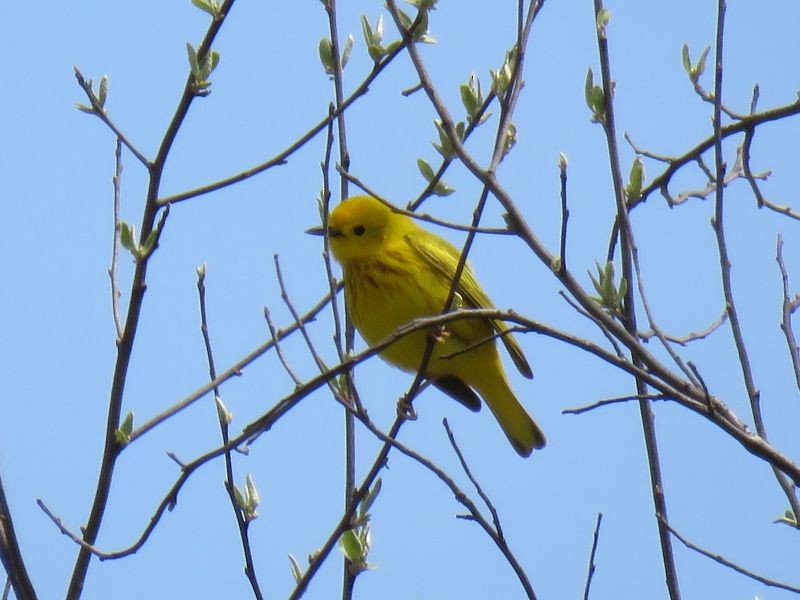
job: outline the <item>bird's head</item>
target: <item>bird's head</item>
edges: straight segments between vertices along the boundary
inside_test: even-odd
[[[407,219],[402,214],[394,212],[389,206],[370,196],[353,196],[343,201],[330,213],[328,221],[328,234],[331,251],[340,264],[374,255],[380,248],[386,238],[394,233],[396,226]],[[307,230],[307,233],[322,235],[324,230],[320,227]]]

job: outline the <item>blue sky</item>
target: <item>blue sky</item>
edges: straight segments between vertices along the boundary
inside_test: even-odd
[[[86,520],[96,480],[115,352],[108,273],[111,251],[114,136],[98,120],[73,108],[85,100],[72,74],[73,63],[88,77],[110,76],[109,114],[147,156],[153,156],[182,91],[187,69],[185,42],[200,43],[209,19],[189,2],[85,2],[10,4],[0,46],[6,61],[0,168],[3,174],[5,233],[0,239],[0,350],[4,396],[0,433],[0,470],[29,568],[41,598],[63,597],[77,550],[34,504],[39,497],[75,531]],[[440,425],[446,415],[476,476],[497,505],[508,540],[541,598],[581,597],[596,513],[604,512],[592,598],[665,598],[638,408],[626,403],[571,417],[561,410],[634,391],[632,380],[581,352],[532,334],[520,338],[537,378],[528,382],[508,367],[512,385],[548,434],[548,448],[525,461],[516,456],[486,409],[476,416],[433,390],[416,402],[420,419],[404,426],[400,439],[448,470],[471,493]],[[206,262],[210,328],[217,364],[223,370],[269,338],[263,306],[279,327],[292,323],[275,278],[273,255],[278,253],[292,301],[302,313],[327,292],[320,241],[302,233],[319,222],[315,199],[320,190],[324,137],[316,137],[285,165],[226,189],[176,205],[152,265],[123,405],[142,423],[208,381],[199,326],[195,268]],[[276,154],[325,116],[333,91],[316,52],[328,22],[319,1],[268,3],[238,0],[214,45],[221,55],[210,96],[195,100],[167,163],[161,195],[173,194],[238,172]],[[558,154],[569,158],[570,266],[581,280],[605,254],[614,206],[602,129],[591,123],[583,92],[587,68],[599,72],[591,1],[549,0],[534,26],[516,121],[519,140],[499,175],[535,232],[554,251],[559,238]],[[788,506],[768,467],[702,418],[671,402],[654,406],[672,525],[693,541],[767,576],[797,585],[798,532],[772,523]],[[453,518],[462,509],[438,480],[417,465],[393,453],[373,512],[371,570],[358,577],[356,598],[522,598],[512,571],[475,524]],[[260,516],[250,528],[257,570],[267,597],[285,597],[293,587],[287,553],[302,560],[324,542],[341,515],[343,476],[343,414],[326,391],[310,395],[234,463],[238,483],[250,472],[261,492]],[[697,98],[681,65],[681,45],[688,43],[693,57],[713,43],[716,3],[682,0],[668,4],[612,2],[609,33],[619,133],[657,154],[680,154],[711,134],[711,106]],[[249,597],[233,515],[223,485],[223,464],[215,461],[194,475],[142,551],[123,560],[91,563],[84,598]],[[800,404],[779,323],[781,292],[774,245],[780,231],[794,290],[800,289],[798,222],[757,208],[745,181],[736,181],[726,191],[734,285],[772,443],[792,458],[800,456],[797,428]],[[706,328],[723,311],[710,201],[693,200],[672,211],[655,195],[633,215],[650,301],[663,329],[678,335]],[[416,158],[436,164],[434,111],[424,94],[400,95],[417,81],[410,60],[401,55],[346,114],[352,172],[387,197],[403,205],[424,189]],[[167,450],[187,461],[220,444],[215,408],[209,396],[124,450],[97,545],[111,551],[134,542],[178,473]],[[797,94],[800,6],[786,0],[766,4],[730,3],[727,18],[725,103],[746,113],[753,84],[760,83],[762,109],[792,102]],[[488,90],[488,69],[497,68],[514,38],[514,3],[442,2],[429,23],[438,44],[421,48],[433,79],[452,112],[461,114],[458,87],[474,71]],[[470,256],[477,275],[497,305],[602,342],[602,336],[562,300],[553,274],[511,237],[479,237]],[[683,597],[787,599],[791,594],[757,584],[674,543]],[[295,387],[271,353],[222,388],[236,432]],[[754,169],[774,171],[764,192],[779,204],[796,202],[798,119],[763,126],[753,143]],[[681,351],[699,367],[709,388],[748,423],[752,422],[728,328]],[[357,368],[358,388],[373,420],[387,429],[411,378],[375,359]],[[341,2],[339,32],[356,38],[344,85],[351,91],[371,69],[358,18],[386,15],[387,40],[396,36],[381,2]],[[457,194],[429,200],[424,210],[452,221],[467,221],[481,189],[465,169],[455,164],[445,177]],[[130,153],[123,154],[122,217],[139,226],[147,175]],[[342,561],[336,554],[323,567],[305,597],[337,597]],[[309,328],[327,363],[336,361],[329,310]],[[283,344],[288,360],[304,379],[317,373],[299,336]],[[363,475],[379,447],[374,436],[358,429],[358,470]],[[471,142],[469,149],[486,161],[498,110]],[[690,168],[676,178],[672,191],[705,187],[702,172]],[[123,253],[119,274],[125,307],[133,264]],[[501,211],[496,201],[487,207],[485,223],[501,225]],[[621,152],[626,171],[635,153],[625,144]],[[724,148],[730,165],[736,153],[733,142]],[[648,161],[648,180],[662,169]],[[458,233],[436,231],[459,244]]]

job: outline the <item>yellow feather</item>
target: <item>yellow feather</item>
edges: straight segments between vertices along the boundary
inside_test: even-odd
[[[419,317],[433,316],[441,313],[451,286],[460,252],[447,241],[419,227],[414,220],[393,210],[372,197],[356,196],[344,201],[330,214],[328,226],[331,251],[343,267],[347,307],[356,327],[368,344],[375,344],[387,338],[400,327]],[[385,360],[406,371],[416,371],[420,366],[429,334],[435,334],[437,339],[427,370],[428,377],[435,383],[437,378],[449,378],[451,385],[438,386],[469,406],[474,402],[451,380],[456,379],[477,392],[489,406],[515,450],[524,457],[546,444],[543,432],[518,401],[510,388],[494,341],[479,343],[508,329],[502,321],[465,319],[450,323],[440,332],[417,331],[400,339],[380,354]],[[467,265],[462,274],[457,290],[459,302],[464,308],[493,308],[492,304]],[[531,370],[517,342],[507,333],[501,337],[515,364],[523,375],[531,378]]]

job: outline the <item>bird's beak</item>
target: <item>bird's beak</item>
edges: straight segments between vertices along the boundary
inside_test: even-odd
[[[323,226],[317,226],[309,229],[304,232],[311,235],[319,236],[323,236],[325,233]],[[329,227],[328,230],[328,235],[330,238],[339,237],[344,237],[340,230]]]

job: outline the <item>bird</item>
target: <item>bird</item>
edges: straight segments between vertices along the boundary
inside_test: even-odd
[[[418,225],[415,219],[373,196],[357,195],[343,200],[329,213],[327,232],[331,253],[342,268],[347,311],[366,344],[375,345],[418,318],[435,316],[442,313],[455,275],[461,252],[448,241]],[[474,412],[481,408],[481,398],[488,406],[516,452],[523,458],[546,445],[545,435],[514,394],[505,373],[495,339],[500,338],[517,368],[524,377],[532,378],[532,371],[520,347],[503,321],[495,319],[458,319],[433,330],[418,330],[402,337],[379,353],[385,361],[405,371],[416,372],[420,367],[430,336],[434,337],[433,348],[425,374],[433,385]],[[489,309],[495,307],[475,278],[470,266],[466,262],[456,288],[452,309]],[[325,235],[322,226],[307,230],[309,234]]]

